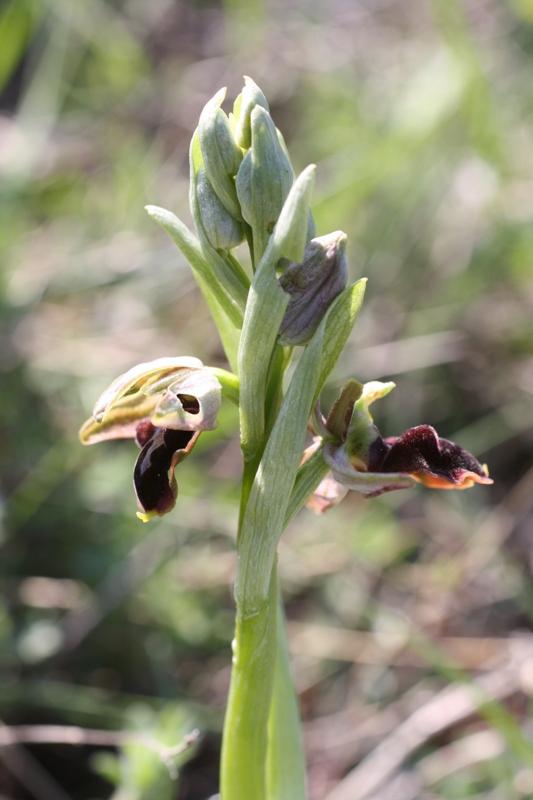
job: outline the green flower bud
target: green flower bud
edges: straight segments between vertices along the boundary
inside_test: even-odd
[[[237,247],[244,239],[243,225],[235,219],[226,209],[215,192],[206,175],[205,169],[201,168],[197,175],[196,190],[198,205],[204,229],[210,244],[217,250],[224,250],[228,251]]]
[[[292,185],[294,176],[291,165],[280,143],[277,130],[269,114],[263,107],[256,105],[251,114],[252,143],[242,162],[236,177],[236,187],[243,217],[252,228],[254,247],[254,259],[257,264],[265,250],[270,236]]]
[[[252,141],[251,120],[251,114],[256,105],[262,106],[268,113],[269,109],[269,105],[263,93],[251,78],[245,76],[245,86],[242,93],[237,98],[234,105],[234,113],[236,120],[235,138],[238,145],[244,149],[249,149]]]
[[[242,217],[234,181],[243,158],[242,151],[235,141],[230,123],[227,116],[220,107],[227,90],[221,89],[204,108],[200,117],[198,129],[200,145],[207,176],[216,194],[228,212],[238,221],[242,221]]]
[[[307,244],[303,260],[300,264],[292,263],[279,279],[280,285],[291,297],[280,328],[280,343],[284,345],[302,345],[307,344],[318,327],[324,315],[334,299],[342,292],[346,285],[348,277],[348,264],[346,254],[347,237],[343,232],[339,231],[313,239]]]

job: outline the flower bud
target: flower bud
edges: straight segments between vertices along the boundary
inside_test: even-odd
[[[348,276],[348,264],[346,256],[346,234],[338,231],[328,235],[316,238],[307,243],[303,261],[299,263],[292,263],[281,276],[279,280],[281,286],[291,297],[280,328],[280,343],[284,345],[303,345],[308,343],[332,302],[345,288]]]
[[[220,107],[225,95],[226,89],[221,89],[204,108],[200,117],[198,131],[201,150],[208,179],[216,194],[227,211],[238,221],[242,220],[241,213],[234,180],[243,158],[242,151],[235,141],[229,120]]]
[[[215,192],[206,175],[205,168],[200,168],[196,180],[196,189],[198,205],[204,229],[210,244],[217,250],[224,250],[228,251],[237,247],[244,239],[243,225],[235,219],[227,210]]]
[[[235,101],[234,108],[234,113],[236,120],[235,138],[238,145],[244,149],[249,149],[252,142],[251,119],[251,114],[256,105],[262,106],[268,113],[269,109],[268,103],[263,93],[251,78],[245,76],[245,86],[242,92]]]
[[[293,182],[293,171],[290,163],[279,140],[276,128],[269,114],[262,106],[256,105],[251,114],[251,146],[244,157],[236,177],[236,190],[243,218],[252,227],[255,263],[259,263]]]

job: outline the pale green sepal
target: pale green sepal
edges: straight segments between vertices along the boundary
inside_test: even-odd
[[[217,379],[221,387],[222,395],[236,405],[239,405],[239,380],[238,376],[221,368],[213,367],[207,367],[210,371]]]
[[[320,370],[320,375],[314,400],[316,401],[329,375],[334,367],[344,348],[348,338],[352,330],[363,301],[367,279],[363,278],[344,290],[342,294],[338,296],[329,310],[326,319],[326,325]]]
[[[244,76],[245,86],[242,92],[235,101],[234,108],[234,114],[237,121],[235,132],[235,138],[239,146],[245,149],[249,149],[252,141],[251,121],[250,120],[251,114],[256,105],[261,105],[268,113],[269,109],[268,103],[263,93],[251,78]]]
[[[326,323],[324,319],[306,348],[297,366],[261,459],[244,514],[239,543],[239,560],[235,585],[235,595],[238,607],[246,618],[259,612],[267,596],[269,579],[277,546],[282,533],[287,509],[304,447],[307,425],[314,403],[314,396],[319,377],[323,341]]]
[[[149,394],[164,391],[173,383],[180,372],[190,373],[191,369],[198,372],[204,368],[201,361],[194,357],[182,356],[184,357],[165,357],[139,364],[116,378],[102,394],[95,404],[93,411],[94,420],[99,423],[103,422],[106,415],[119,399],[125,396],[138,393]],[[155,386],[155,391],[148,391]]]
[[[305,247],[307,216],[314,179],[314,166],[305,169],[293,185],[285,203],[267,249],[255,273],[248,297],[239,349],[241,440],[244,455],[247,460],[252,458],[263,438],[264,430],[265,396],[268,372],[280,325],[290,298],[279,286],[275,270],[278,260],[283,256],[290,258],[302,257]]]
[[[253,236],[254,259],[257,264],[264,253],[294,179],[292,167],[278,139],[277,132],[269,113],[262,106],[256,105],[251,114],[252,145],[245,155],[236,177],[236,188],[242,214],[245,220],[252,228]]]
[[[198,129],[199,141],[208,179],[222,203],[229,213],[238,221],[242,220],[241,211],[233,178],[237,173],[243,157],[242,152],[234,138],[228,118],[220,107],[226,94],[226,89],[221,89],[205,106],[200,117]]]
[[[147,213],[170,235],[190,264],[199,286],[207,302],[211,296],[226,314],[236,328],[242,327],[243,312],[246,300],[246,289],[234,275],[230,278],[224,263],[219,257],[209,263],[198,240],[174,214],[162,208],[150,205],[146,207]]]

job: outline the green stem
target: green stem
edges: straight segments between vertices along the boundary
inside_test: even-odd
[[[305,757],[302,738],[300,710],[292,676],[286,634],[285,616],[282,596],[280,591],[277,619],[277,648],[274,683],[268,729],[267,778],[267,800],[306,800],[306,780]]]
[[[225,720],[221,761],[221,800],[267,800],[266,789],[266,756],[268,744],[268,721],[271,703],[276,652],[277,583],[276,576],[276,564],[271,575],[269,595],[260,612],[252,618],[244,619],[238,614],[235,634],[232,676]]]

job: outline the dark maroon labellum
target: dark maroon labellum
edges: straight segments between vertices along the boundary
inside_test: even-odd
[[[172,509],[175,504],[177,493],[177,485],[171,470],[176,462],[174,458],[177,451],[185,450],[197,432],[191,431],[153,428],[152,436],[145,443],[138,457],[134,470],[134,485],[139,503],[145,512],[155,512],[159,515],[163,515]]]
[[[401,436],[385,441],[389,447],[379,467],[379,471],[389,473],[402,472],[410,474],[423,473],[441,478],[451,483],[460,484],[464,473],[469,472],[485,478],[486,474],[480,463],[468,452],[449,440],[439,438],[435,430],[430,425],[421,425],[407,430]]]

